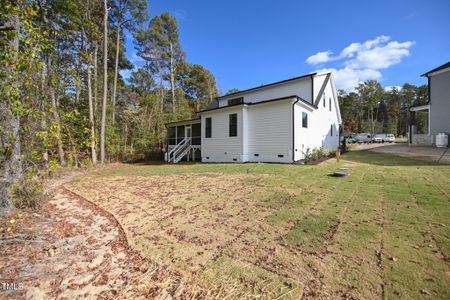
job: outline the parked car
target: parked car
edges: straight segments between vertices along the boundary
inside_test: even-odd
[[[386,134],[386,139],[383,141],[391,143],[395,142],[395,138],[394,134]]]
[[[355,136],[349,135],[345,137],[345,140],[346,144],[351,144],[357,142],[354,137]]]
[[[386,134],[375,134],[372,139],[372,142],[377,143],[381,143],[385,142],[387,138],[386,139]]]
[[[366,133],[359,133],[361,134],[357,134],[354,139],[355,139],[356,142],[361,143],[370,143],[371,141],[371,135]]]

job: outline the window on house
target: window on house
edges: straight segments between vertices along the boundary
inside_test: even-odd
[[[302,127],[304,128],[308,128],[308,114],[306,112],[302,112]]]
[[[205,119],[205,138],[211,138],[212,126],[212,121],[211,117]]]
[[[331,125],[330,128],[330,136],[333,136],[333,125]]]
[[[170,145],[174,145],[178,144],[176,142],[176,127],[169,127],[168,130],[168,144]]]
[[[183,140],[185,136],[185,127],[183,126],[177,126],[176,129],[176,133],[177,139],[176,144],[178,144],[183,141]]]
[[[243,102],[243,97],[238,97],[240,98],[236,98],[228,100],[228,104],[229,106],[231,105],[235,105],[242,104]]]
[[[331,104],[332,100],[331,102],[331,96],[329,99],[329,109],[331,112],[332,108]]]
[[[324,91],[323,96],[323,107],[326,107],[326,96]]]
[[[234,114],[230,114],[229,117],[229,135],[230,137],[234,137],[237,136],[237,115],[236,113]]]

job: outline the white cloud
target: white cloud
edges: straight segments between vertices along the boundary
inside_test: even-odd
[[[402,87],[400,86],[388,86],[384,87],[384,90],[387,92],[393,91],[395,89],[398,91],[400,91]]]
[[[309,64],[313,65],[330,61],[332,53],[331,51],[325,51],[323,52],[319,52],[307,58],[306,62]]]
[[[145,63],[145,60],[139,56],[137,55],[135,51],[134,50],[132,54],[130,58],[129,56],[129,59],[134,65],[141,66]]]
[[[346,47],[338,55],[333,56],[331,51],[327,51],[319,52],[307,58],[306,62],[312,65],[316,65],[334,61],[340,61],[342,65],[341,68],[329,68],[325,70],[333,70],[335,73],[337,87],[348,91],[353,90],[357,84],[366,80],[373,79],[380,80],[382,77],[380,70],[389,68],[393,65],[400,63],[403,58],[410,55],[410,49],[414,42],[410,41],[403,42],[393,41],[387,36],[382,35],[362,43],[355,42]]]
[[[120,75],[126,80],[128,80],[131,76],[131,74],[134,70],[133,69],[131,70],[123,69],[125,70],[120,70]]]
[[[360,82],[364,82],[366,80],[374,79],[378,80],[381,79],[382,75],[378,70],[368,69],[353,69],[349,67],[345,67],[340,69],[331,68],[318,70],[318,72],[332,71],[334,75],[336,85],[338,89],[343,89],[346,91],[352,91]]]

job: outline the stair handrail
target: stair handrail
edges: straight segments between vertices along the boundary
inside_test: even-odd
[[[177,148],[173,154],[173,161],[174,163],[179,153],[185,151],[186,149],[187,148],[191,146],[190,141],[191,140],[188,136],[187,138],[184,138],[185,143],[183,144],[178,144],[181,146],[177,147]]]
[[[189,152],[191,148],[189,144],[187,148],[186,146],[183,151],[178,156],[174,157],[173,163],[177,163]]]
[[[184,139],[168,152],[167,161],[169,162],[171,161],[171,157],[174,152],[178,150],[178,148],[182,146],[186,141],[186,138],[182,138]]]

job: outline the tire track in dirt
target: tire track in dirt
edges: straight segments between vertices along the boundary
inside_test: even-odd
[[[426,218],[426,222],[430,238],[433,243],[433,247],[437,250],[437,255],[435,255],[439,260],[443,261],[445,265],[446,265],[449,272],[450,272],[450,263],[449,265],[450,258],[446,256],[436,239],[436,235],[433,231],[433,227],[430,221],[430,218],[428,213],[420,204],[416,194],[412,189],[411,186],[411,182],[406,178],[403,179],[407,182],[410,195],[413,197],[415,206],[421,211],[423,216]],[[426,180],[430,182],[438,191],[440,189],[433,184],[428,180],[428,179],[424,177],[425,179]],[[424,236],[425,238],[425,234],[423,234]]]
[[[305,217],[311,214],[315,211],[327,200],[328,200],[329,196],[328,195],[325,197],[323,196],[318,199],[318,201],[312,201],[308,206],[306,212],[289,227],[285,231],[285,235],[281,236],[277,239],[279,244],[287,249],[291,252],[298,253],[305,258],[310,258],[308,259],[312,261],[318,258],[317,253],[309,253],[301,249],[301,247],[297,246],[288,245],[283,241],[287,233],[294,229],[298,225],[303,221]],[[302,299],[308,299],[304,297],[307,293],[315,295],[316,290],[320,289],[322,285],[321,278],[324,275],[321,275],[316,267],[311,263],[307,263],[306,266],[309,273],[311,274],[312,278],[305,282],[301,300]],[[339,183],[337,181],[332,189],[335,190]],[[311,190],[311,185],[308,185],[305,191]]]
[[[299,218],[294,222],[293,221],[292,225],[285,230],[286,234],[292,230],[303,221],[305,217],[311,214],[315,211],[327,200],[329,200],[329,195],[328,195],[324,197],[322,193],[321,195],[323,196],[318,199],[318,201],[312,201],[306,208],[306,212]],[[335,190],[339,183],[337,181],[336,183],[332,188],[333,192]],[[307,189],[305,188],[306,191],[310,189],[312,185],[308,185]],[[283,240],[285,236],[281,236],[279,240]],[[300,250],[304,253],[305,251]]]
[[[349,209],[353,204],[355,196],[359,193],[360,189],[360,188],[364,180],[366,173],[364,170],[363,172],[357,186],[350,195],[349,199],[340,214],[338,219],[338,223],[333,229],[331,233],[330,237],[325,240],[325,254],[328,254],[330,251],[327,249],[335,243],[335,237],[338,233],[344,220],[348,217],[347,216]]]
[[[335,244],[335,238],[339,232],[344,219],[346,219],[349,209],[352,205],[354,201],[355,196],[360,190],[360,188],[364,180],[366,173],[367,172],[363,171],[360,178],[357,186],[350,195],[349,199],[342,209],[341,213],[339,214],[338,223],[333,227],[331,232],[329,232],[329,236],[325,239],[323,248],[318,253],[315,257],[319,259],[319,260],[323,262],[327,256],[334,254],[335,253],[329,250],[330,247]],[[322,289],[323,283],[323,272],[319,269],[313,267],[313,273],[320,283],[319,289]],[[316,293],[313,293],[314,297],[312,298],[321,297],[327,298],[329,295],[317,295],[317,290]],[[303,299],[310,299],[306,292],[302,298]],[[317,265],[320,266],[320,264]]]
[[[439,191],[444,195],[445,195],[448,200],[450,201],[450,195],[439,185],[437,180],[433,182],[430,180],[428,176],[423,176],[422,178],[428,182],[432,185]]]
[[[307,253],[307,255],[312,257],[312,260],[317,259],[321,262],[324,261],[326,256],[333,253],[327,249],[334,244],[334,239],[340,228],[347,213],[349,208],[352,204],[355,196],[359,190],[362,183],[364,179],[366,172],[363,172],[359,180],[357,188],[356,187],[348,199],[350,199],[342,209],[338,219],[338,224],[332,227],[332,231],[328,233],[331,234],[326,237],[322,249],[314,253]],[[315,264],[316,266],[311,264],[307,264],[307,265],[313,276],[313,279],[308,282],[305,286],[303,295],[302,296],[302,300],[306,299],[325,298],[330,297],[322,291],[323,283],[323,271],[320,270],[320,264]],[[339,184],[339,181],[337,181],[336,185],[332,186],[334,191]],[[314,210],[311,210],[307,213],[310,213]]]
[[[380,221],[381,232],[380,237],[380,246],[379,250],[376,254],[377,258],[377,267],[379,268],[379,272],[381,281],[380,285],[381,291],[381,299],[384,300],[385,298],[385,277],[383,261],[384,251],[385,245],[385,200],[384,193],[385,189],[383,188],[381,192],[380,211],[381,212]]]

